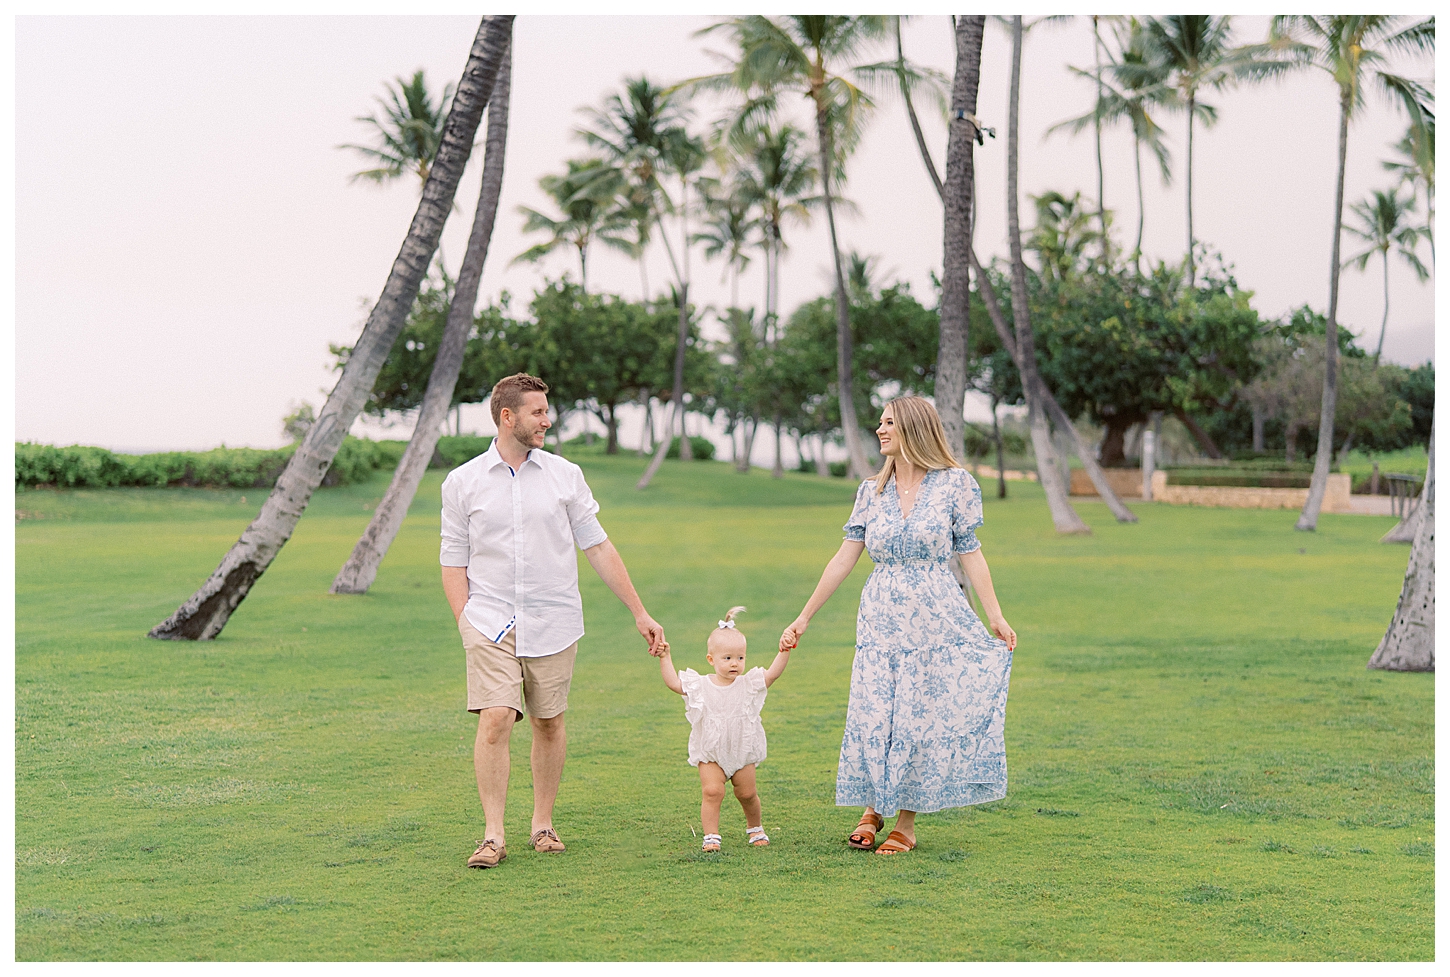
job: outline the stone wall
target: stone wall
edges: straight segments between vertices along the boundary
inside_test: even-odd
[[[1140,499],[1142,494],[1142,476],[1140,468],[1107,468],[1103,470],[1113,491],[1121,498]],[[1078,468],[1070,469],[1070,494],[1076,496],[1096,496],[1097,493],[1085,469]]]
[[[1168,485],[1168,472],[1160,470],[1154,472],[1152,482],[1153,500],[1173,504],[1186,504],[1220,507],[1271,509],[1302,509],[1308,496],[1309,488],[1274,488]],[[1321,511],[1334,513],[1351,512],[1351,476],[1347,473],[1329,474]]]

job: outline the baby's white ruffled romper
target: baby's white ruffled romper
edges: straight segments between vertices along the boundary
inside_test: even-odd
[[[719,764],[729,779],[744,766],[766,759],[766,736],[759,716],[767,694],[764,668],[756,666],[727,686],[717,685],[710,677],[688,669],[679,672],[680,683],[684,692],[686,715],[692,726],[688,747],[688,761],[693,767],[704,761]]]

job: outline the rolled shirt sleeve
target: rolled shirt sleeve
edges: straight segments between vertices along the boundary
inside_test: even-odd
[[[463,511],[460,496],[460,486],[457,480],[450,476],[444,483],[441,490],[441,526],[440,565],[452,567],[468,567],[470,560],[470,552],[467,513]]]
[[[576,466],[573,470],[574,482],[573,490],[566,504],[567,515],[576,545],[581,550],[587,550],[604,542],[609,538],[597,518],[599,507],[581,472]]]

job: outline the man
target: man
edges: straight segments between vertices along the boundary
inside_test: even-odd
[[[534,794],[531,844],[538,853],[565,850],[551,820],[566,751],[564,712],[579,638],[585,634],[574,545],[582,549],[593,569],[634,615],[637,627],[653,653],[664,644],[663,629],[646,611],[631,582],[626,567],[596,518],[598,507],[577,465],[541,450],[549,421],[546,383],[523,372],[500,380],[492,390],[491,409],[498,433],[488,450],[451,472],[443,483],[440,558],[444,591],[456,619],[465,649],[469,711],[479,714],[474,764],[485,821],[485,838],[468,861],[468,867],[491,868],[506,858],[504,819],[511,729],[527,707],[533,736],[531,754]]]

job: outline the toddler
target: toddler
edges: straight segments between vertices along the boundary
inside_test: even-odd
[[[745,670],[747,640],[735,626],[735,616],[746,608],[733,606],[707,640],[707,661],[714,667],[714,674],[701,675],[691,669],[675,672],[667,643],[660,655],[661,674],[667,687],[685,698],[686,714],[692,726],[687,761],[698,768],[702,789],[701,813],[703,836],[702,851],[717,852],[722,848],[719,828],[721,803],[725,795],[725,782],[730,781],[746,816],[748,844],[762,847],[770,842],[762,826],[761,806],[756,789],[756,765],[766,758],[766,738],[759,716],[768,689],[788,665],[789,650],[779,651],[770,667]]]

